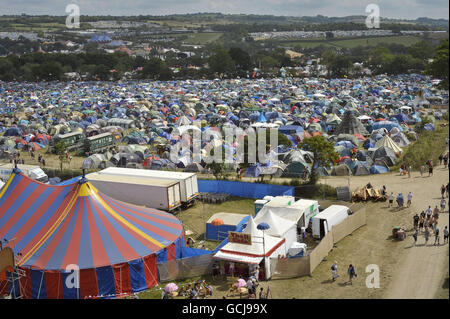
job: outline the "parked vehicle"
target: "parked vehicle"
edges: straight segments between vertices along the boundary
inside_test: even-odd
[[[101,151],[106,150],[114,146],[115,146],[115,139],[114,139],[112,134],[108,132],[109,133],[104,133],[89,137],[87,137],[84,141],[84,151],[87,152],[97,152]]]
[[[184,205],[188,205],[194,202],[198,195],[198,184],[197,177],[196,173],[177,172],[156,170],[139,169],[125,168],[109,167],[99,172],[99,174],[120,175],[134,177],[164,180],[176,181],[180,183],[180,195],[181,201]]]
[[[170,212],[176,209],[181,205],[180,196],[180,183],[175,181],[133,177],[121,175],[112,175],[106,174],[92,173],[85,176],[99,191],[115,199],[137,205],[153,208]]]

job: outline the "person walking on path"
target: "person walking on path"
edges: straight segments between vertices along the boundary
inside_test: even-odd
[[[407,171],[408,173],[408,177],[411,178],[411,173],[412,169],[411,165],[409,165]]]
[[[429,167],[429,177],[432,176],[433,176],[433,166],[430,160]]]
[[[446,188],[444,184],[441,186],[441,197],[444,198],[446,190]]]
[[[409,192],[407,198],[407,207],[410,207],[412,200],[413,195],[411,194],[413,193]]]
[[[441,212],[444,212],[445,211],[446,203],[446,199],[444,198],[442,198],[440,204],[441,208]]]
[[[447,243],[448,243],[448,236],[449,234],[447,226],[445,226],[443,232],[444,244]]]
[[[426,216],[427,220],[431,219],[432,214],[432,210],[430,205],[426,210]]]
[[[436,242],[439,246],[439,226],[436,225],[435,230],[435,240],[434,245],[436,245]]]
[[[331,268],[332,276],[332,281],[334,282],[339,276],[337,272],[337,263],[336,261],[332,264]]]
[[[357,277],[357,275],[354,267],[351,263],[348,268],[349,282],[352,286],[352,281],[354,277]]]
[[[423,218],[425,217],[420,216],[419,223],[419,229],[422,233],[423,232],[425,219]]]
[[[437,221],[439,217],[440,211],[437,205],[436,206],[433,212],[433,218],[434,222],[438,222]]]
[[[414,240],[414,244],[412,245],[416,246],[418,235],[418,231],[416,230],[413,235],[414,236],[412,236]]]
[[[393,192],[392,191],[389,197],[389,208],[392,207],[394,198]]]
[[[425,225],[425,234],[424,232],[425,240],[425,247],[427,244],[429,239],[429,235],[430,235],[428,224],[426,227]]]
[[[441,153],[439,156],[439,165],[442,165],[443,157],[443,156]]]
[[[420,218],[418,214],[416,213],[417,214],[413,217],[413,221],[414,229],[417,231],[419,224],[419,222]]]

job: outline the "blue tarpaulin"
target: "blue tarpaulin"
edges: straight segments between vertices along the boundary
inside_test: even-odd
[[[225,181],[205,180],[198,180],[198,184],[199,192],[227,193],[233,196],[248,198],[260,199],[266,196],[294,196],[294,187],[275,185],[267,184],[263,184],[240,182]]]
[[[147,289],[145,277],[145,276],[142,275],[145,274],[145,267],[144,263],[142,259],[139,259],[131,261],[128,262],[129,266],[130,276],[131,287],[133,292],[137,292],[142,291]]]
[[[96,268],[96,270],[98,281],[98,289],[100,296],[113,295],[117,294],[116,293],[115,288],[115,280],[113,270],[111,266],[107,266],[103,267],[100,267]],[[65,297],[66,299],[66,295],[65,293]]]

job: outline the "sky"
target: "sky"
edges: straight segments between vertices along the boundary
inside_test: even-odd
[[[226,14],[263,14],[293,16],[311,16],[322,15],[330,17],[339,17],[353,15],[367,15],[365,10],[367,5],[373,3],[380,7],[380,17],[404,19],[414,19],[421,17],[449,19],[449,0],[0,0],[0,15],[17,14],[25,13],[32,15],[66,15],[65,9],[68,4],[74,3],[79,5],[81,15],[161,15],[206,12],[220,12]]]

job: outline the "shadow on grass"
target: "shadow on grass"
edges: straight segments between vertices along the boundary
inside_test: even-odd
[[[333,279],[327,279],[329,280],[325,280],[320,283],[323,284],[331,284],[335,282],[336,281],[331,280]]]

